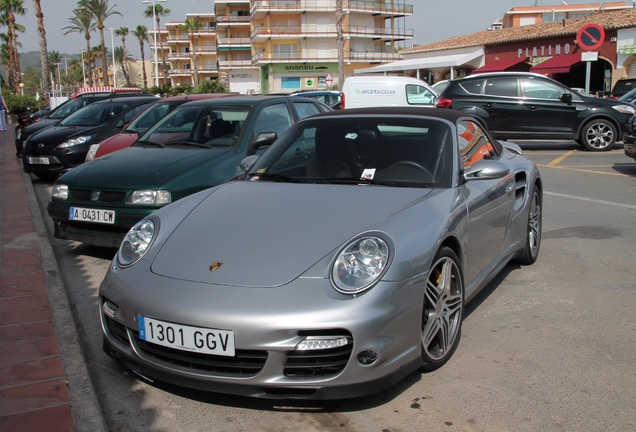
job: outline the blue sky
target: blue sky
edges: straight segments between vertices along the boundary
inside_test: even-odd
[[[417,0],[395,0],[401,3],[412,4],[414,8],[414,14],[406,19],[405,28],[414,30],[414,38],[406,46],[430,43],[446,39],[450,37],[481,31],[489,27],[493,22],[502,18],[506,11],[516,6],[549,5],[561,5],[563,0]],[[68,24],[68,20],[77,4],[77,0],[41,0],[43,10],[49,50],[54,50],[69,54],[79,54],[81,48],[86,46],[83,37],[75,33],[64,36],[62,28]],[[148,6],[140,0],[110,0],[109,4],[125,16],[113,16],[105,22],[108,27],[127,27],[131,30],[142,23],[152,30],[152,20],[144,17],[143,12]],[[198,12],[208,12],[212,10],[213,0],[167,0],[162,5],[171,10],[171,14],[161,22],[185,20],[185,13]],[[39,50],[36,24],[31,0],[24,0],[24,5],[28,10],[26,16],[17,18],[18,22],[26,26],[28,30],[19,36],[23,52]],[[139,57],[138,45],[131,35],[128,44],[133,56]],[[570,4],[580,4],[599,3],[601,0],[568,0]],[[110,47],[111,40],[110,31],[105,31],[106,45]],[[91,45],[99,44],[99,37],[96,33],[91,39]],[[120,45],[120,40],[115,37],[115,46]],[[6,28],[1,28],[0,32],[6,32]],[[631,5],[631,0],[626,1]]]

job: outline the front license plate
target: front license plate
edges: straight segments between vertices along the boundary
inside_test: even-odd
[[[200,353],[227,356],[235,356],[235,349],[234,334],[232,331],[186,326],[157,320],[139,315],[138,318],[138,327],[140,339],[156,344],[176,349]]]
[[[115,211],[111,210],[88,209],[88,208],[71,207],[69,214],[69,220],[76,221],[81,221],[98,223],[107,224],[115,224]]]
[[[28,157],[28,162],[29,164],[48,165],[50,164],[49,158],[43,157]]]

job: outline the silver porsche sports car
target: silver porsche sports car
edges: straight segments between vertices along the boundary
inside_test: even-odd
[[[252,155],[243,161],[243,178],[184,198],[138,222],[127,234],[100,288],[100,312],[104,336],[104,350],[123,366],[150,378],[207,391],[270,398],[342,399],[378,392],[417,370],[432,371],[447,362],[458,346],[465,306],[510,260],[531,265],[537,258],[541,241],[543,187],[539,172],[515,144],[495,142],[478,119],[456,111],[420,108],[374,108],[334,111],[302,120],[275,141],[265,133],[255,139],[254,147],[271,145],[260,158]]]

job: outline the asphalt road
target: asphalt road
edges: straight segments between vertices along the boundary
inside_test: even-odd
[[[461,344],[449,363],[434,373],[412,375],[383,394],[355,400],[321,403],[266,401],[185,390],[138,377],[121,370],[101,351],[101,334],[96,301],[98,286],[115,251],[51,238],[105,418],[111,431],[264,431],[271,432],[304,431],[380,432],[421,431],[636,431],[636,229],[636,164],[618,149],[605,153],[587,153],[571,142],[547,143],[521,142],[527,156],[539,165],[545,184],[543,239],[538,263],[528,267],[509,265],[467,308]],[[52,225],[45,209],[52,185],[32,178],[50,234]]]

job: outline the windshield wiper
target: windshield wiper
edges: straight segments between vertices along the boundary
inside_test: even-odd
[[[162,145],[167,146],[173,146],[171,145],[179,146],[177,145],[192,146],[202,148],[209,148],[210,146],[205,144],[193,142],[191,141],[181,140],[177,140],[179,141],[173,141],[167,142]]]
[[[280,181],[283,182],[300,183],[301,181],[300,179],[279,174],[273,173],[249,173],[249,177],[255,180],[257,179],[259,180],[263,179],[264,180]]]
[[[151,146],[155,146],[163,148],[165,147],[163,144],[150,141],[146,140],[139,140],[134,143],[136,144],[147,145]]]
[[[396,186],[396,182],[390,181],[377,180],[362,178],[338,178],[335,177],[331,178],[312,178],[307,180],[319,184],[341,184],[364,185],[377,185],[392,186]]]

